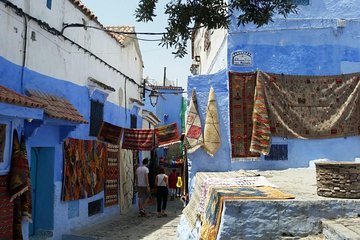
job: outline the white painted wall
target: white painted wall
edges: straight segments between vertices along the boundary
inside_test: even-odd
[[[193,49],[194,53],[194,57],[196,56],[200,56],[199,74],[209,74],[217,72],[222,69],[225,69],[227,65],[227,30],[223,29],[219,29],[210,31],[210,38],[211,44],[209,48],[205,51],[204,44],[204,38],[206,30],[205,28],[199,28],[195,35]]]
[[[92,77],[116,89],[116,92],[110,93],[107,100],[115,104],[119,104],[119,88],[124,89],[124,77],[119,74],[74,45],[60,36],[56,37],[40,28],[37,23],[33,21],[28,21],[28,35],[26,67],[30,69],[48,76],[72,82],[83,86],[87,84],[88,77]],[[106,32],[93,29],[73,28],[68,28],[64,30],[64,35],[90,51],[140,84],[142,79],[143,64],[140,52],[137,49],[135,42],[132,42],[125,47],[121,45]],[[46,7],[46,1],[40,0],[32,0],[31,4],[24,0],[14,0],[13,3],[32,16],[46,22],[52,27],[60,31],[64,23],[82,23],[82,19],[86,20],[88,25],[100,27],[98,23],[92,21],[68,0],[57,1],[53,1],[51,10]],[[0,39],[0,55],[18,65],[22,65],[22,54],[24,30],[24,19],[18,16],[10,9],[1,4],[0,7],[0,31],[8,33],[8,37]],[[140,98],[139,90],[137,86],[127,81],[127,97]],[[31,34],[35,34],[36,40],[30,40]],[[121,20],[119,17],[119,23],[121,26]]]

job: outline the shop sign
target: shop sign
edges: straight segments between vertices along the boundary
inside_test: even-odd
[[[232,53],[232,65],[240,66],[245,67],[249,67],[253,65],[253,60],[252,53],[247,51],[236,51]]]

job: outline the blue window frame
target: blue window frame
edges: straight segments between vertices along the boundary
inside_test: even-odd
[[[48,9],[51,9],[52,5],[52,0],[47,0],[47,1],[46,5]]]
[[[269,155],[265,156],[265,160],[288,160],[288,145],[286,144],[272,144],[271,146]]]

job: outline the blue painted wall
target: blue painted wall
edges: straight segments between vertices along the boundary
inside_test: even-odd
[[[54,153],[54,161],[53,165],[43,166],[49,168],[48,170],[53,172],[53,176],[45,180],[53,187],[48,192],[53,195],[46,199],[42,197],[43,202],[39,202],[38,206],[53,205],[53,225],[49,220],[49,224],[53,226],[54,239],[59,239],[63,233],[71,231],[70,229],[94,223],[112,216],[119,214],[119,207],[117,206],[104,209],[103,213],[88,217],[87,208],[89,202],[99,199],[104,199],[104,193],[102,192],[90,198],[79,200],[76,209],[72,205],[68,207],[68,202],[61,201],[61,197],[63,174],[63,141],[61,133],[64,131],[63,127],[64,121],[50,119],[40,126],[27,141],[27,150],[29,154],[32,147],[48,147],[53,149]],[[70,101],[74,106],[84,117],[88,122],[90,115],[90,98],[88,88],[84,86],[80,86],[61,79],[57,79],[26,69],[24,70],[24,89],[36,89],[51,94],[64,97]],[[107,101],[104,104],[104,120],[112,124],[122,127],[130,127],[130,114],[135,114],[137,117],[137,125],[141,126],[142,119],[139,115],[139,109],[125,109]],[[21,67],[14,64],[1,57],[0,58],[0,84],[19,92],[21,91],[20,80],[20,75]],[[96,138],[89,136],[89,124],[81,124],[68,136],[74,138],[88,140]],[[22,129],[24,124],[24,120],[20,119],[12,122],[14,128]],[[78,214],[68,212],[73,210],[78,212]],[[43,218],[39,222],[44,223]],[[43,223],[44,227],[50,227]],[[52,199],[50,204],[49,199]]]
[[[357,1],[340,1],[320,0],[312,2],[310,6],[301,7],[298,15],[290,15],[288,19],[278,18],[268,25],[258,28],[252,25],[237,27],[234,17],[229,30],[227,52],[227,56],[218,56],[227,59],[228,64],[227,69],[212,75],[190,77],[188,83],[188,91],[190,92],[192,88],[196,88],[201,117],[205,118],[205,110],[210,84],[213,85],[216,95],[220,120],[222,145],[218,153],[212,158],[201,149],[189,155],[190,169],[190,181],[193,181],[194,174],[198,171],[221,171],[245,169],[282,169],[298,167],[309,167],[309,161],[326,158],[331,160],[346,161],[351,161],[360,156],[360,137],[354,137],[318,140],[306,140],[273,138],[272,143],[288,144],[288,160],[280,161],[266,161],[262,158],[258,161],[237,161],[231,158],[230,146],[228,83],[228,71],[247,72],[256,71],[257,69],[268,72],[301,75],[332,75],[353,72],[360,72],[360,46],[358,41],[360,34],[360,7]],[[231,54],[239,49],[253,53],[253,65],[249,67],[232,66],[231,61]],[[339,27],[338,18],[345,18],[345,27]]]

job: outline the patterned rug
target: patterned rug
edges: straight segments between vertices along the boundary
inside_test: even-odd
[[[256,80],[256,73],[239,73],[229,72],[229,99],[230,121],[231,146],[232,154],[232,158],[256,158],[260,157],[260,154],[250,152],[250,147],[253,128],[253,113],[254,99]]]
[[[260,153],[266,155],[268,155],[270,151],[271,134],[270,131],[270,123],[267,109],[265,96],[263,86],[263,74],[257,71],[257,77],[255,93],[255,98],[253,114],[253,128],[252,135],[251,139],[250,152],[255,153]]]
[[[123,140],[122,148],[125,149],[138,150],[149,151],[153,150],[155,146],[154,135],[154,130],[152,129],[124,129],[124,133]]]
[[[133,156],[133,154],[132,150],[122,149],[120,151],[120,160],[119,164],[120,168],[120,203],[121,213],[125,213],[126,212],[131,208],[133,200],[134,178]]]
[[[178,132],[178,128],[176,123],[173,123],[171,124],[155,128],[155,131],[156,139],[158,147],[162,147],[180,142],[180,137]]]
[[[103,122],[100,129],[99,134],[97,138],[102,141],[104,141],[113,144],[119,144],[122,132],[122,128],[111,124],[106,122]]]
[[[221,143],[220,129],[219,122],[217,107],[215,92],[212,86],[210,89],[208,100],[206,115],[204,130],[204,144],[203,146],[206,151],[210,156],[214,156],[220,147]]]
[[[202,220],[202,224],[200,232],[200,239],[205,240],[216,240],[220,224],[223,206],[225,201],[231,201],[257,199],[291,199],[295,196],[288,194],[286,194],[272,187],[267,186],[265,187],[220,187],[214,186],[209,189],[209,194],[210,198],[207,204],[204,216]]]
[[[0,211],[1,215],[0,220],[0,239],[5,240],[12,240],[13,238],[13,204],[14,203],[10,202],[10,198],[8,188],[9,175],[0,175]]]
[[[255,187],[264,186],[270,186],[276,188],[278,187],[276,186],[270,182],[263,176],[255,176],[253,177],[247,177],[225,178],[209,178],[201,184],[201,192],[199,208],[199,212],[200,216],[204,213],[206,204],[209,199],[210,196],[209,191],[210,188],[215,186],[218,187],[238,187],[251,186]]]
[[[25,144],[25,139],[23,135],[21,138],[21,145],[18,139],[18,134],[16,130],[14,130],[13,135],[13,145],[9,178],[9,187],[10,201],[14,203],[13,230],[14,239],[22,239],[22,220],[24,219],[29,222],[33,221],[32,220],[32,202],[31,191],[30,170],[28,162]]]
[[[360,135],[360,73],[329,76],[298,76],[260,73],[263,75],[263,86],[267,103],[272,135],[281,137],[315,139],[341,137]]]
[[[228,178],[247,177],[251,177],[258,176],[258,175],[254,173],[242,172],[238,171],[236,172],[197,172],[195,178],[195,185],[191,196],[190,201],[187,206],[183,209],[183,213],[191,230],[195,228],[196,221],[197,221],[200,215],[199,214],[200,202],[202,189],[201,187],[203,183],[207,181],[207,179],[212,178],[219,178],[224,179]]]
[[[116,205],[119,203],[118,198],[119,190],[118,192],[119,187],[118,182],[119,184],[119,167],[120,149],[119,145],[108,144],[107,147],[107,162],[105,180],[105,189],[104,193],[105,197],[105,207]]]
[[[196,96],[196,92],[193,88],[189,108],[186,124],[186,129],[185,133],[186,139],[185,144],[188,153],[191,153],[195,151],[204,144],[203,138],[202,127],[200,118],[198,110],[198,105]]]
[[[107,149],[106,144],[100,142],[88,140],[83,140],[68,138],[64,143],[64,175],[63,184],[62,199],[65,201],[75,200],[87,198],[95,195],[104,190],[105,172],[107,153]]]

